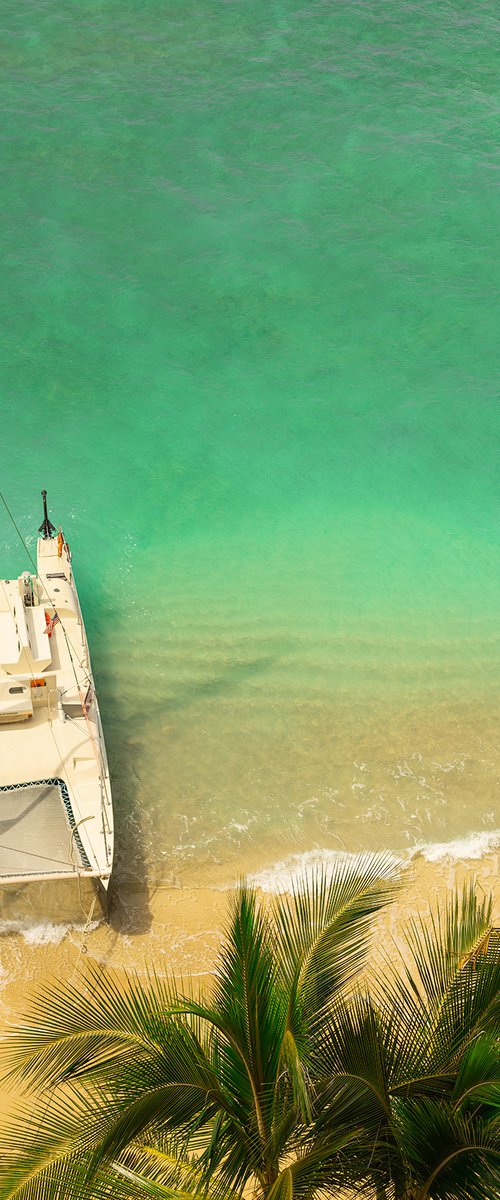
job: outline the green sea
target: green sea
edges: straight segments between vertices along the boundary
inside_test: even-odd
[[[117,812],[117,876],[119,887],[143,876],[157,882],[228,881],[244,870],[276,869],[290,858],[372,847],[440,855],[479,854],[499,840],[500,305],[499,10],[493,0],[281,0],[4,0],[1,11],[1,485],[23,533],[34,547],[42,487],[48,488],[50,513],[71,544],[99,689]],[[1,575],[17,574],[28,564],[5,513],[0,519]]]

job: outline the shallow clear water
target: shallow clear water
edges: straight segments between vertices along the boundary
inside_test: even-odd
[[[48,487],[52,513],[71,541],[100,690],[118,813],[118,867],[122,878],[141,874],[144,859],[150,879],[223,878],[298,851],[388,845],[397,849],[490,833],[498,828],[499,508],[498,108],[498,11],[493,2],[370,2],[135,3],[95,0],[83,8],[57,0],[21,5],[5,0],[0,17],[2,44],[2,487],[26,535],[40,522],[38,489]],[[0,522],[3,575],[24,568],[23,553],[6,518]]]

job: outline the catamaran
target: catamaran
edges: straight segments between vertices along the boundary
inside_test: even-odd
[[[0,580],[0,885],[20,885],[31,881],[91,877],[108,887],[113,861],[113,811],[105,744],[82,614],[75,583],[70,549],[61,528],[58,532],[48,518],[46,490],[42,492],[44,518],[38,534],[36,562],[15,580]]]

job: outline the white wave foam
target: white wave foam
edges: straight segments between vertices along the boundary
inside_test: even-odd
[[[500,847],[500,829],[490,831],[474,832],[464,837],[441,843],[425,843],[418,846],[412,851],[412,858],[420,854],[427,862],[436,863],[447,861],[459,861],[478,860],[486,855],[490,854]]]
[[[332,870],[341,863],[350,863],[365,856],[361,854],[351,853],[344,850],[324,850],[311,851],[292,855],[268,868],[247,877],[247,883],[251,886],[256,887],[267,893],[291,892],[297,881],[306,884],[319,869],[327,871]],[[395,865],[402,862],[395,854],[381,852],[376,856],[380,858],[381,874],[383,874],[389,862]]]
[[[341,862],[350,862],[360,856],[343,850],[318,849],[290,856],[261,871],[247,876],[247,883],[267,893],[290,892],[299,877],[307,883],[318,869],[331,870]],[[404,869],[409,867],[414,859],[420,856],[431,863],[478,860],[500,848],[500,829],[490,831],[475,832],[463,837],[440,843],[423,843],[401,852],[401,855],[380,852],[379,856],[382,868],[390,861]]]
[[[0,923],[0,936],[4,935],[15,934],[21,935],[27,945],[57,945],[71,932],[81,935],[84,931],[91,932],[98,927],[99,921],[92,922],[88,925],[80,924],[54,924],[47,922],[36,924],[29,924],[19,921],[5,921]]]

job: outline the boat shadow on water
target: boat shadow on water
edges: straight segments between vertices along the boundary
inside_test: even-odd
[[[118,934],[139,935],[149,931],[152,919],[149,903],[150,890],[139,799],[139,777],[136,764],[141,750],[128,736],[129,717],[123,712],[118,693],[113,689],[113,679],[101,675],[100,695],[112,789],[115,820],[115,854],[112,874],[107,895],[106,916],[111,928]]]

